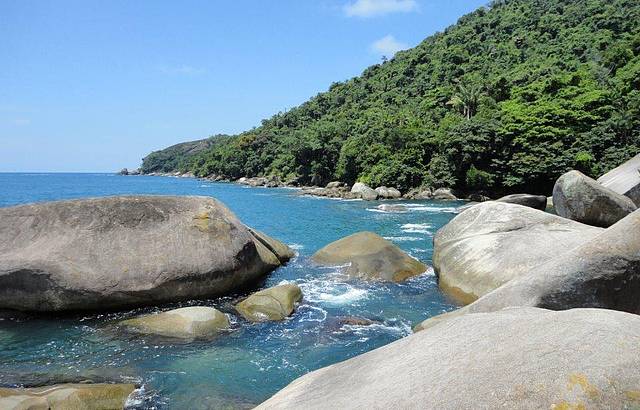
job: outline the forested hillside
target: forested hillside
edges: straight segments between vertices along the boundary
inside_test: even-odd
[[[144,158],[141,172],[145,173],[160,172],[169,172],[180,169],[186,169],[189,165],[189,159],[202,152],[212,147],[217,139],[223,139],[228,136],[220,135],[219,135],[195,141],[180,143],[158,151],[153,152]]]
[[[214,174],[229,177],[272,175],[306,184],[322,184],[332,180],[394,186],[403,190],[421,185],[454,187],[467,192],[480,191],[491,193],[514,191],[549,193],[554,180],[571,167],[597,176],[640,151],[640,2],[636,0],[507,0],[495,2],[461,18],[457,24],[384,62],[366,69],[361,76],[337,84],[296,108],[263,121],[261,126],[233,137],[223,138],[205,150],[176,160],[169,155],[160,167],[164,170],[174,167],[203,176]],[[144,172],[159,164],[157,152],[144,159]]]

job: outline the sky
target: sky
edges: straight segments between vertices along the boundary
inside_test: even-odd
[[[361,74],[365,68],[402,49],[415,46],[426,37],[455,23],[459,17],[486,4],[486,0],[206,0],[201,1],[119,0],[0,0],[0,172],[113,172],[125,167],[135,169],[147,153],[177,143],[221,133],[234,134],[260,125],[261,120],[291,108],[327,89],[332,82],[345,80]]]

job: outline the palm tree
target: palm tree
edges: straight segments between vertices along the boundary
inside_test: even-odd
[[[479,100],[482,94],[483,87],[477,84],[472,84],[468,85],[458,84],[458,92],[446,103],[461,111],[464,116],[469,120],[476,114],[479,103]]]

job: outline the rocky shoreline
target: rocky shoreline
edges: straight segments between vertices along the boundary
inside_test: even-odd
[[[636,195],[640,182],[638,167],[624,165],[614,171],[616,184],[605,185],[574,170],[558,177],[551,199],[557,215],[547,212],[547,197],[519,194],[468,206],[435,234],[433,264],[440,289],[464,306],[416,324],[413,335],[345,361],[301,376],[257,408],[348,408],[353,407],[420,408],[631,408],[640,404],[640,350],[640,212]],[[296,283],[283,283],[255,291],[255,283],[296,256],[287,245],[245,225],[220,202],[210,197],[126,196],[64,201],[0,208],[0,308],[38,315],[54,312],[99,311],[240,294],[232,303],[233,313],[225,313],[209,306],[191,306],[143,314],[110,324],[121,332],[179,340],[183,343],[222,337],[232,332],[231,321],[242,327],[258,322],[282,321],[295,314],[305,295]],[[341,266],[345,276],[373,282],[401,282],[427,271],[426,266],[374,232],[358,232],[322,247],[310,259],[320,266]],[[40,387],[0,388],[0,408],[123,408],[139,386],[115,379],[110,383],[55,383]],[[334,182],[321,189],[321,196],[361,199],[399,199],[402,193],[391,188]],[[451,192],[423,190],[412,193],[421,199],[444,198]],[[400,212],[402,204],[388,203],[379,208]],[[249,185],[265,183],[247,178],[236,182]],[[603,175],[598,181],[612,181],[611,175]]]
[[[552,194],[557,215],[542,211],[543,199],[520,196],[469,206],[435,234],[433,262],[440,288],[466,306],[454,311],[429,318],[415,327],[413,335],[356,357],[302,376],[258,407],[262,409],[306,408],[311,409],[363,407],[391,408],[429,408],[453,409],[466,408],[598,408],[634,408],[640,405],[640,374],[636,371],[640,360],[640,222],[639,201],[635,194],[640,188],[640,164],[624,165],[613,171],[617,183],[606,186],[576,171],[565,173],[557,181]],[[611,175],[603,175],[598,181],[611,181]],[[630,161],[637,164],[640,155]]]

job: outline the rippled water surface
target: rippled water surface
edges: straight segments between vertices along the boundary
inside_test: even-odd
[[[203,195],[219,198],[247,224],[287,243],[299,253],[295,259],[269,276],[262,286],[271,286],[284,281],[297,282],[303,290],[305,300],[290,319],[277,323],[249,324],[235,316],[232,307],[234,296],[122,312],[43,318],[0,318],[0,385],[36,384],[87,379],[120,381],[131,380],[143,385],[131,408],[249,408],[267,398],[298,376],[310,371],[354,356],[391,342],[409,334],[412,325],[428,317],[453,309],[454,305],[440,293],[431,270],[401,284],[367,283],[346,278],[335,268],[319,268],[308,260],[314,252],[328,243],[357,231],[370,230],[382,235],[427,264],[431,263],[433,234],[454,216],[456,202],[419,201],[404,202],[409,212],[392,213],[377,211],[378,202],[332,200],[297,196],[294,189],[249,188],[233,184],[211,183],[193,179],[138,176],[130,177],[102,174],[0,174],[0,207],[39,201],[126,194]],[[213,340],[187,343],[131,335],[120,332],[113,322],[136,314],[194,304],[214,306],[229,314],[234,330]],[[373,324],[367,326],[348,324],[351,317],[370,319]]]

